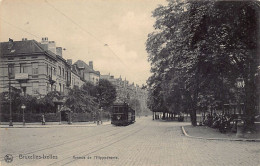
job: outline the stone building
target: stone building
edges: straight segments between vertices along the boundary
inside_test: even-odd
[[[70,66],[62,56],[62,48],[60,47],[57,48],[54,41],[48,41],[48,38],[42,38],[42,41],[40,43],[34,40],[28,40],[24,38],[22,41],[14,41],[10,38],[8,42],[4,42],[0,43],[0,65],[1,69],[0,78],[0,92],[8,91],[9,85],[16,88],[21,90],[24,94],[28,94],[33,96],[42,95],[46,95],[48,92],[56,90],[62,93],[66,93],[71,81],[71,75]]]
[[[121,77],[121,75],[119,78],[115,78],[111,75],[109,74],[107,75],[102,75],[101,74],[100,79],[105,79],[109,81],[116,87],[117,95],[117,101],[125,102],[129,103],[131,101],[129,100],[135,99],[139,100],[141,109],[141,114],[146,114],[144,113],[148,112],[147,103],[148,92],[144,89],[143,89],[137,85],[133,84],[135,83],[129,84],[129,80],[128,82],[125,77],[124,81]]]
[[[81,87],[85,82],[81,76],[80,75],[80,69],[78,69],[76,65],[72,65],[72,61],[73,60],[69,59],[67,61],[70,65],[71,63],[71,83],[70,88],[73,88],[74,86]]]
[[[93,67],[93,61],[89,61],[89,64],[87,64],[83,61],[81,60],[76,61],[73,65],[73,70],[77,72],[80,76],[82,80],[90,82],[94,84],[94,85],[98,84],[100,77],[100,73],[99,71],[95,71]]]

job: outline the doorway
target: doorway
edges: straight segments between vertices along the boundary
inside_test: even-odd
[[[68,112],[64,111],[61,111],[61,121],[64,121],[68,122]]]

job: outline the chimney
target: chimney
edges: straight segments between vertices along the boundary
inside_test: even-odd
[[[62,47],[56,47],[56,54],[62,57]]]
[[[47,49],[55,54],[56,54],[56,45],[55,41],[48,41],[48,37],[42,37],[42,41],[40,43],[43,45],[47,45],[45,46],[44,46],[46,50],[46,46],[47,48]]]
[[[8,50],[12,50],[11,49],[13,46],[13,39],[9,38],[8,46]]]
[[[70,65],[72,65],[72,59],[67,59],[67,63]]]
[[[89,61],[89,65],[92,70],[93,68],[93,61]]]
[[[48,37],[42,37],[42,41],[41,42],[43,43],[48,42]]]
[[[27,38],[22,38],[22,41],[27,41]]]

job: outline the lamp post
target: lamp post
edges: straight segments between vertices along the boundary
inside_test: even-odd
[[[23,111],[23,126],[25,126],[25,119],[24,114],[24,110],[26,107],[23,103],[21,107]]]
[[[102,117],[103,107],[101,107],[100,112],[100,121],[102,125]]]
[[[239,102],[238,100],[239,104],[239,110],[240,108],[239,113],[241,117],[241,111],[242,107],[241,104],[242,104],[241,101],[242,96],[241,98],[242,94],[241,96],[242,90],[243,89],[245,84],[243,79],[242,78],[238,78],[237,81],[237,86],[239,89]]]
[[[55,97],[53,99],[54,104],[57,105],[57,112],[59,112],[59,124],[61,124],[61,112],[59,108],[59,104],[60,104],[59,100]]]
[[[9,114],[10,112],[9,119],[9,126],[13,126],[12,119],[12,103],[11,99],[12,101],[11,92],[11,68],[12,67],[8,66],[8,71],[9,85]]]
[[[239,116],[240,116],[236,121],[236,128],[237,134],[236,132],[236,137],[242,137],[243,135],[242,129],[243,125],[244,122],[241,120],[241,103],[240,105],[241,101],[240,102],[241,98],[241,94],[240,93],[242,93],[242,88],[244,87],[244,83],[245,84],[243,79],[242,78],[238,78],[237,81],[237,87],[239,88],[239,102],[238,100],[239,104],[239,110],[240,108]]]

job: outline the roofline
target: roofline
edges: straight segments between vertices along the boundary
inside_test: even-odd
[[[80,75],[79,75],[73,70],[71,70],[72,73],[81,78]]]
[[[44,54],[53,59],[56,61],[58,60],[56,59],[58,58],[54,57],[46,51],[45,50]]]
[[[68,66],[71,66],[64,58],[58,55],[56,55],[56,57],[64,62],[66,62],[64,63]]]
[[[46,51],[39,45],[39,43],[35,40],[25,40],[28,41],[33,41],[33,42],[38,48],[44,52]]]

